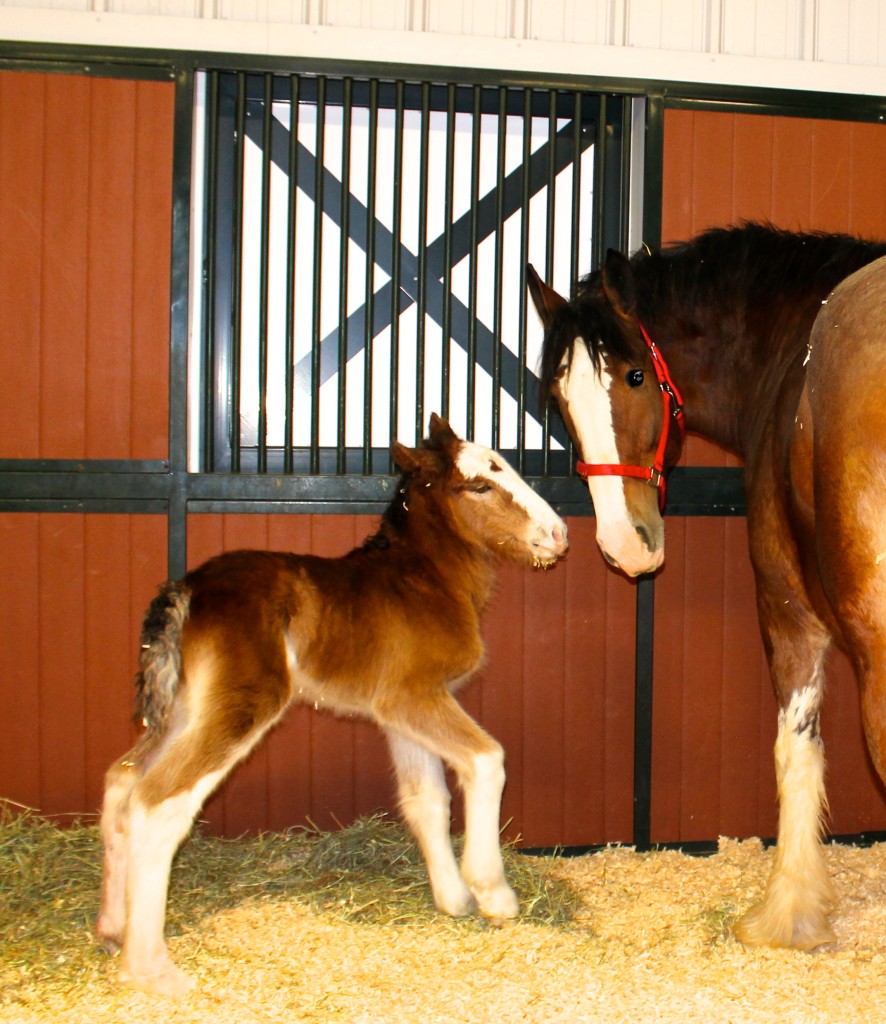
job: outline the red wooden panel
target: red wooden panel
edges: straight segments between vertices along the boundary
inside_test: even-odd
[[[656,580],[655,683],[653,761],[653,841],[707,840],[718,835],[772,834],[774,827],[775,791],[771,752],[775,734],[776,709],[757,625],[752,574],[743,519],[668,519],[666,568]]]
[[[667,566],[656,582],[655,739],[653,753],[653,840],[710,838],[718,834],[772,834],[777,820],[772,758],[776,713],[756,621],[752,576],[742,521],[667,520]],[[871,237],[886,237],[886,204],[880,184],[886,160],[886,127],[878,124],[853,125],[823,121],[708,112],[666,112],[663,239],[683,239],[707,227],[763,218],[792,230],[850,231]],[[828,757],[833,830],[841,833],[886,826],[886,804],[865,752],[854,680],[844,658],[836,656],[829,661],[829,685],[821,724]],[[691,438],[682,461],[692,464],[731,464],[716,447]]]
[[[14,800],[32,808],[40,807],[40,697],[38,685],[40,666],[37,639],[40,631],[39,518],[36,514],[0,514],[0,562],[3,566],[3,584],[0,588],[0,703],[3,740],[0,744],[0,797]]]
[[[35,458],[39,450],[39,381],[40,351],[38,343],[41,317],[40,300],[42,269],[41,252],[42,216],[40,191],[33,182],[41,176],[44,157],[44,109],[42,88],[34,88],[33,76],[0,74],[0,311],[4,342],[0,347],[0,452],[7,457]],[[17,145],[10,145],[9,139],[18,139]]]
[[[0,357],[0,456],[29,458],[165,458],[167,453],[167,415],[173,85],[0,71],[3,173],[0,177],[0,284],[6,344]]]
[[[15,513],[0,515],[0,536],[4,557],[4,586],[0,591],[4,614],[0,618],[0,695],[7,740],[0,751],[0,794],[49,814],[94,813],[100,804],[104,774],[111,761],[127,751],[135,735],[131,723],[139,631],[142,614],[155,589],[165,558],[165,522],[162,517],[148,516]]]

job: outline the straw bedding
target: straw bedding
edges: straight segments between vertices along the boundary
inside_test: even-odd
[[[174,869],[167,931],[174,958],[199,981],[197,991],[178,1001],[152,998],[114,985],[114,962],[95,945],[91,932],[99,883],[99,841],[94,824],[59,828],[33,814],[0,813],[0,1021],[92,1024],[292,1022],[633,1022],[866,1022],[882,1019],[886,966],[886,848],[829,847],[828,857],[840,898],[835,946],[815,954],[744,948],[731,937],[731,921],[761,893],[773,855],[758,841],[721,841],[718,854],[701,859],[670,851],[642,854],[621,847],[574,859],[527,857],[507,848],[507,870],[525,912],[517,924],[497,930],[476,919],[452,921],[433,912],[420,856],[399,824],[383,818],[366,819],[337,834],[297,831],[230,842],[195,834],[181,851]]]

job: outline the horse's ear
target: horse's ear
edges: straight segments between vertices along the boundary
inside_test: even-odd
[[[531,264],[527,264],[527,285],[534,304],[545,330],[549,329],[555,313],[560,307],[566,304],[567,300],[544,282]]]
[[[633,272],[630,262],[626,256],[614,249],[609,249],[602,270],[602,285],[604,293],[616,312],[623,318],[628,318],[633,314],[636,308],[636,290]]]
[[[451,428],[448,422],[433,411],[431,415],[429,425],[429,438],[434,448],[443,448],[458,441],[458,437]]]

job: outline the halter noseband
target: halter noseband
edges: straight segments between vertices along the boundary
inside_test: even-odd
[[[670,422],[672,418],[676,423],[682,440],[685,428],[682,398],[670,375],[667,364],[643,325],[639,322],[639,329],[648,349],[662,395],[663,407],[663,424],[653,464],[650,468],[623,464],[601,464],[577,462],[576,467],[578,473],[583,477],[606,475],[626,476],[641,479],[658,489],[660,511],[665,506],[666,486],[664,472],[664,460],[669,438]]]

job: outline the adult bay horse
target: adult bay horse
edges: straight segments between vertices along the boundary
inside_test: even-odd
[[[776,856],[764,899],[737,922],[736,933],[745,943],[813,949],[834,939],[827,919],[834,900],[820,841],[825,802],[823,752],[819,729],[824,657],[832,641],[848,652],[859,678],[866,738],[875,766],[886,779],[886,345],[886,246],[839,235],[788,233],[764,224],[712,230],[659,253],[640,252],[630,259],[610,250],[601,269],[584,279],[570,302],[548,288],[530,268],[529,288],[546,330],[542,359],[543,394],[554,396],[579,450],[598,520],[597,539],[606,558],[632,576],[658,569],[664,556],[664,529],[660,512],[666,468],[678,458],[684,426],[738,454],[744,459],[749,543],[755,578],[759,621],[779,707],[775,755],[780,811]]]
[[[396,771],[401,809],[424,854],[436,906],[447,914],[463,915],[476,910],[496,922],[518,915],[518,900],[505,879],[499,844],[499,815],[504,776],[502,748],[464,712],[451,693],[479,668],[484,654],[479,618],[493,590],[496,563],[504,559],[547,568],[568,548],[565,523],[495,451],[458,439],[446,422],[433,415],[427,442],[414,450],[395,442],[391,453],[404,475],[375,535],[341,559],[262,551],[224,553],[162,588],[145,615],[136,712],[147,728],[134,749],[112,765],[107,775],[101,830],[105,849],[102,903],[96,930],[106,949],[122,948],[120,976],[126,983],[155,993],[176,994],[190,988],[190,980],[172,963],[163,937],[171,859],[207,796],[295,701],[372,718],[386,734]],[[465,793],[465,843],[460,869],[453,856],[444,763],[452,767]]]

